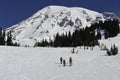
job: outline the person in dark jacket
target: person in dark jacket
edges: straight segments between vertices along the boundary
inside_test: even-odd
[[[70,56],[69,61],[69,65],[72,66],[72,58]]]
[[[60,64],[62,64],[63,60],[62,56],[61,58],[60,56]]]
[[[66,62],[67,61],[63,60],[63,66],[66,66]]]

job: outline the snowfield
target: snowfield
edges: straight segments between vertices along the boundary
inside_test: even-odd
[[[88,50],[84,50],[83,47],[81,49],[78,47],[74,50],[79,52],[76,54],[72,54],[71,52],[71,48],[35,48],[31,47],[27,48],[23,47],[14,47],[0,46],[0,80],[120,80],[120,54],[119,54],[115,56],[105,56],[106,52],[105,51],[101,51],[98,47],[96,47],[92,50],[89,48]],[[61,65],[59,59],[61,57],[63,57],[66,61],[67,62],[67,66],[63,67],[63,65]],[[69,57],[72,57],[73,61],[73,65],[71,66],[69,66],[68,61]]]
[[[112,45],[116,44],[114,45],[118,46],[118,47],[120,51],[120,43],[119,45],[120,41],[120,34],[119,34],[115,37],[114,37],[106,39],[99,40],[99,42],[106,45],[108,49],[109,47],[110,49],[111,45]]]

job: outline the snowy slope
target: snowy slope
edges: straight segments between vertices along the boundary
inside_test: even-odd
[[[72,54],[70,51],[72,50],[69,48],[36,48],[14,47],[0,46],[0,80],[119,80],[120,78],[120,54],[119,54],[115,56],[104,56],[106,52],[104,51],[99,50],[99,48],[97,47],[93,49],[93,52],[91,49],[85,50],[84,51],[83,46],[81,49],[77,48],[79,50],[78,54]],[[59,59],[61,57],[62,57],[66,60],[67,64],[67,66],[63,67],[64,66],[60,64]],[[72,57],[73,62],[73,66],[69,66],[68,61],[69,57]]]
[[[71,7],[71,8],[60,6],[48,6],[39,11],[29,18],[21,22],[6,29],[7,32],[11,31],[13,36],[13,40],[18,42],[23,45],[25,44],[33,46],[36,41],[40,41],[44,39],[49,39],[49,38],[53,39],[53,36],[57,33],[61,34],[64,33],[71,31],[71,33],[77,28],[83,28],[87,26],[89,27],[91,24],[97,21],[104,21],[107,16],[97,12],[83,8],[77,7]],[[30,44],[28,43],[31,42]]]
[[[120,19],[115,13],[109,12],[103,12],[103,15],[106,20],[109,19],[118,19],[120,23]]]
[[[120,43],[119,45],[120,41],[120,34],[116,35],[118,36],[112,38],[99,40],[100,44],[102,44],[106,45],[107,48],[111,48],[111,45],[112,47],[115,43],[116,47],[117,45],[120,51]]]

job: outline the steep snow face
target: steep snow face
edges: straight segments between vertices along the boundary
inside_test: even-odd
[[[17,24],[12,26],[12,27],[6,29],[7,32],[11,31],[13,36],[13,40],[19,42],[21,44],[27,43],[29,45],[33,46],[36,41],[41,41],[43,39],[53,39],[53,36],[57,33],[62,34],[70,31],[71,33],[74,32],[75,29],[79,28],[83,28],[87,26],[89,27],[91,24],[97,21],[104,21],[104,18],[102,14],[94,11],[89,10],[84,8],[72,7],[71,8],[60,6],[49,6],[47,7],[46,7],[36,13],[31,17]],[[33,42],[29,44],[26,42]]]

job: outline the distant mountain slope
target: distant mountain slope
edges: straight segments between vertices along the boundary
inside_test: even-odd
[[[108,12],[104,12],[102,13],[105,19],[118,19],[120,23],[120,18],[114,13]]]
[[[13,40],[16,41],[22,45],[27,45],[32,46],[34,45],[36,41],[41,41],[43,39],[49,39],[49,38],[53,39],[55,34],[58,33],[60,34],[65,33],[71,31],[71,33],[74,32],[75,29],[80,28],[85,28],[87,25],[88,27],[93,23],[99,21],[103,21],[109,18],[113,18],[114,15],[114,18],[117,18],[114,13],[113,16],[109,15],[106,15],[109,13],[99,13],[95,11],[89,10],[84,8],[76,7],[71,7],[71,8],[60,6],[48,6],[39,11],[29,18],[21,22],[6,29],[6,33],[7,32],[11,31],[12,32]]]

